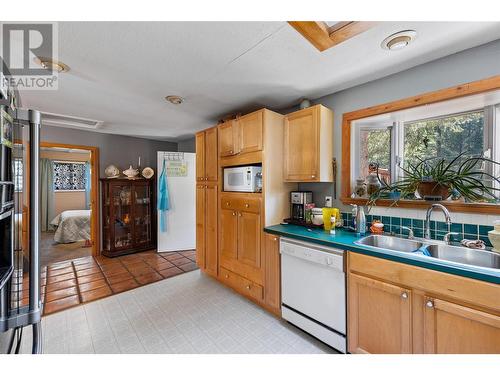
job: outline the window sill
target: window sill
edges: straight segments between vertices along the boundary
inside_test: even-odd
[[[438,203],[443,205],[453,212],[463,212],[483,214],[500,214],[500,205],[496,204],[482,203],[468,203],[449,201],[425,201],[401,200],[396,203],[394,201],[386,199],[378,199],[376,202],[376,207],[410,208],[417,209],[426,209],[433,204]],[[341,202],[345,204],[349,204],[366,205],[369,199],[359,198],[342,197]]]

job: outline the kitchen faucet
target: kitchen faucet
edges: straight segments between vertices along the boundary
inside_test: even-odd
[[[446,223],[451,226],[451,219],[450,214],[446,207],[440,204],[432,204],[427,210],[426,214],[424,238],[427,239],[431,239],[430,228],[430,219],[432,211],[436,208],[438,208],[442,210],[445,217]]]

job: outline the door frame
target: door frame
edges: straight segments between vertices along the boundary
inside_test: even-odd
[[[99,148],[94,146],[78,145],[49,142],[44,142],[40,142],[40,147],[53,148],[65,148],[86,150],[90,152],[91,176],[91,230],[92,252],[92,256],[98,256],[100,253],[99,247],[100,242],[99,209],[99,191],[98,187],[99,175]]]

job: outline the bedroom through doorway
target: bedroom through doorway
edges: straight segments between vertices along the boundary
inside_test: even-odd
[[[42,267],[57,264],[62,266],[72,260],[91,256],[96,254],[96,248],[98,243],[96,230],[97,210],[96,204],[97,200],[97,148],[87,146],[55,144],[42,142],[40,146],[41,219],[40,263]]]

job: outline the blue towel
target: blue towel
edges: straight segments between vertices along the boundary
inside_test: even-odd
[[[417,249],[412,251],[413,253],[426,256],[431,256],[430,252],[428,250],[428,246],[430,246],[425,244],[421,246],[421,247]]]
[[[160,217],[160,229],[163,233],[167,231],[167,226],[166,213],[170,208],[170,204],[168,188],[166,167],[165,162],[165,158],[163,161],[163,165],[161,174],[159,178],[158,187],[159,192],[158,197],[157,207],[159,211]]]

